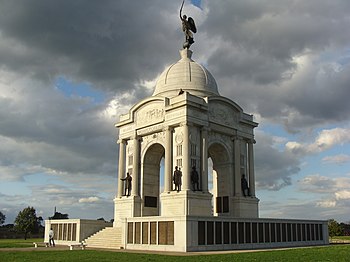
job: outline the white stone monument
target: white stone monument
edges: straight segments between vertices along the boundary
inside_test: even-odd
[[[216,81],[206,68],[191,59],[192,51],[187,48],[180,51],[181,59],[166,69],[158,79],[153,95],[141,101],[132,107],[127,114],[121,116],[116,126],[119,130],[119,148],[118,193],[114,200],[115,206],[114,228],[122,235],[121,247],[129,249],[140,249],[170,251],[185,251],[216,250],[326,244],[328,240],[327,236],[327,221],[320,221],[259,219],[258,202],[255,193],[254,152],[254,129],[258,124],[253,121],[253,116],[243,112],[242,108],[231,100],[219,94]],[[123,180],[128,172],[132,177],[131,195],[125,195]],[[175,190],[174,179],[174,172],[177,167],[182,173],[181,190]],[[196,170],[198,175],[198,185],[194,186],[191,176],[192,170]],[[208,166],[209,158],[212,163],[212,171]]]
[[[219,95],[217,85],[215,80],[208,70],[191,59],[192,51],[187,49],[180,50],[181,59],[163,72],[158,81],[152,96],[141,101],[132,107],[128,114],[120,116],[120,121],[116,125],[119,129],[119,179],[118,194],[115,200],[115,225],[127,217],[160,216],[224,216],[254,218],[258,217],[258,200],[255,195],[254,158],[253,150],[254,138],[253,129],[258,125],[253,120],[252,116],[244,113],[241,107],[229,99]],[[173,174],[176,166],[182,171],[182,184],[180,192],[174,191]],[[123,196],[124,191],[122,179],[126,177],[126,172],[130,173],[132,177],[131,196]],[[191,181],[191,172],[194,167],[199,175],[199,190],[194,191]],[[243,173],[246,177],[249,185],[249,195],[243,196],[241,181]],[[160,190],[160,170],[162,157],[164,160],[164,187]],[[208,158],[211,158],[213,165],[213,180],[208,170]],[[208,190],[208,180],[213,181],[213,189],[211,194]]]
[[[193,18],[181,14],[184,3],[181,4],[180,16],[185,37],[183,48],[180,52],[181,59],[166,69],[159,78],[152,96],[142,100],[131,108],[127,114],[121,116],[116,126],[119,130],[118,190],[114,200],[115,208],[113,227],[108,227],[98,232],[101,225],[93,226],[90,221],[81,223],[74,220],[56,221],[46,221],[47,228],[53,227],[59,241],[71,242],[84,240],[88,247],[92,247],[185,252],[190,251],[242,249],[328,244],[327,221],[312,220],[266,219],[259,218],[258,199],[255,194],[254,152],[254,128],[259,125],[253,121],[253,116],[248,114],[235,102],[219,94],[215,79],[206,68],[192,60],[192,51],[188,49],[194,42],[193,34],[197,31]],[[97,232],[88,238],[85,233],[91,234]]]
[[[193,34],[197,31],[193,18],[181,14],[184,2],[181,4],[180,16],[185,37],[183,48],[180,52],[181,59],[166,69],[159,77],[152,96],[144,99],[133,106],[127,114],[121,116],[116,126],[119,130],[118,192],[114,200],[115,211],[113,228],[108,228],[85,240],[88,246],[148,250],[175,251],[192,251],[274,247],[328,244],[327,221],[312,220],[259,219],[258,200],[255,194],[254,147],[254,128],[259,125],[253,121],[253,116],[248,114],[235,102],[219,94],[215,79],[206,68],[192,60],[192,52],[189,48],[194,42]],[[131,174],[132,181],[126,174]],[[209,168],[209,160],[213,168]],[[182,178],[179,184],[178,177]]]

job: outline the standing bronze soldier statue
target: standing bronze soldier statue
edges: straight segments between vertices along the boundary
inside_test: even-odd
[[[121,178],[122,181],[125,181],[125,194],[123,195],[127,196],[130,196],[132,183],[132,178],[130,174],[128,172],[125,178]]]
[[[180,190],[181,192],[182,178],[182,173],[180,169],[176,165],[175,170],[173,175],[173,179],[175,186],[175,191],[179,192]]]
[[[243,196],[246,197],[250,195],[249,190],[248,183],[246,179],[244,174],[242,174],[241,181],[241,185]]]
[[[190,176],[193,189],[193,191],[197,191],[201,190],[199,188],[199,175],[197,171],[196,172],[196,168],[194,165],[192,168],[191,174]]]
[[[188,17],[185,15],[182,16],[182,11],[184,3],[184,0],[183,1],[180,10],[180,18],[182,22],[182,29],[185,35],[185,41],[183,45],[184,50],[185,49],[189,49],[190,47],[194,42],[193,33],[196,33],[197,31],[195,24],[195,23],[192,17]]]

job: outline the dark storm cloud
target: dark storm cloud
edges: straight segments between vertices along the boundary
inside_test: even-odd
[[[284,187],[288,186],[292,184],[292,177],[297,174],[300,170],[300,163],[298,157],[285,151],[283,152],[279,151],[273,146],[274,142],[271,137],[261,132],[257,132],[256,137],[258,142],[255,147],[255,152],[256,177],[257,187],[260,189],[264,189],[277,191]]]
[[[36,168],[35,172],[54,170],[58,172],[113,175],[115,171],[114,162],[116,158],[116,145],[114,137],[116,131],[113,127],[114,119],[104,116],[104,106],[93,106],[88,99],[76,98],[67,99],[56,90],[47,87],[39,82],[25,78],[23,82],[18,80],[7,86],[10,90],[3,89],[4,97],[0,96],[0,138],[2,146],[0,150],[1,162],[4,166],[23,169],[22,176],[32,173],[30,166],[41,166],[42,170]],[[29,170],[24,170],[27,165]],[[15,175],[21,175],[17,171]]]
[[[125,90],[131,87],[133,83],[141,79],[152,79],[164,67],[164,61],[168,60],[172,50],[176,50],[176,43],[166,39],[179,39],[175,36],[180,30],[178,23],[169,22],[171,16],[179,8],[173,3],[166,3],[162,1],[149,1],[145,2],[125,1],[44,1],[0,1],[0,31],[3,38],[10,39],[23,51],[16,53],[16,49],[9,53],[0,52],[1,61],[10,69],[24,72],[42,70],[53,76],[63,74],[70,74],[73,78],[91,82],[106,89],[113,90]]]
[[[270,1],[208,1],[209,14],[202,26],[211,40],[215,45],[208,59],[208,64],[220,85],[221,93],[232,98],[248,110],[258,113],[267,120],[276,123],[285,125],[286,130],[294,132],[306,127],[312,127],[329,122],[337,122],[349,119],[349,104],[345,100],[350,94],[348,86],[349,66],[348,51],[350,39],[349,11],[350,5],[348,1]],[[309,75],[301,77],[302,65],[297,59],[305,55],[311,60],[309,65]],[[327,58],[335,50],[339,50],[332,59]],[[341,67],[340,71],[334,70],[331,65]],[[324,76],[319,78],[323,72]]]
[[[76,196],[69,191],[52,200],[68,204],[99,195],[93,190],[83,193],[84,186],[96,186],[95,181],[83,180],[93,176],[110,183],[111,177],[116,175],[118,154],[115,142],[117,132],[113,126],[119,115],[153,91],[144,87],[144,81],[152,81],[168,65],[179,59],[178,53],[183,40],[178,13],[181,1],[151,0],[147,1],[111,0],[94,1],[68,0],[0,0],[0,158],[1,178],[10,181],[25,181],[24,177],[36,173],[58,174],[61,181],[74,185],[80,193]],[[292,0],[261,0],[229,1],[218,0],[214,1],[203,1],[203,11],[185,5],[185,13],[194,17],[199,26],[193,47],[195,60],[202,60],[217,80],[221,94],[230,98],[243,107],[246,112],[258,115],[266,122],[284,126],[290,132],[297,132],[301,130],[349,120],[349,104],[347,100],[350,95],[349,81],[350,5],[349,0]],[[293,176],[299,172],[300,160],[290,152],[277,150],[274,146],[271,136],[257,132],[256,159],[257,187],[261,189],[278,190],[291,184]],[[103,90],[106,98],[103,105],[97,105],[87,98],[65,96],[53,87],[58,76],[77,83],[89,83],[93,89]],[[47,195],[34,192],[43,188],[38,187],[31,193],[38,198],[38,205],[50,205],[44,204]],[[114,99],[117,105],[109,114],[105,112]],[[73,208],[78,217],[82,207],[76,204]],[[110,185],[108,197],[112,198],[114,193]],[[98,191],[105,192],[106,188],[101,186]],[[83,214],[91,214],[90,209]]]

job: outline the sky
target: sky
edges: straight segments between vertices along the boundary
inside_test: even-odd
[[[131,0],[73,1],[67,0],[0,0],[0,211],[6,215],[6,223],[12,223],[19,211],[32,205],[43,219],[53,215],[54,208],[72,218],[113,219],[113,201],[117,187],[118,153],[116,121],[135,103],[152,95],[157,78],[166,67],[178,60],[183,41],[179,11],[182,1],[158,0],[139,1]],[[256,193],[259,200],[260,217],[268,218],[335,219],[339,222],[350,221],[350,60],[350,0],[249,0],[185,2],[183,13],[194,18],[198,31],[194,36],[193,59],[207,68],[216,79],[220,94],[236,102],[260,124],[255,130],[255,155]]]

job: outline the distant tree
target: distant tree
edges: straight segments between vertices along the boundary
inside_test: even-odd
[[[63,214],[59,212],[55,212],[54,216],[48,218],[51,219],[66,219],[70,218],[68,216],[68,214]]]
[[[0,210],[0,225],[4,224],[6,217]]]
[[[341,236],[343,232],[342,228],[339,223],[335,220],[334,219],[330,219],[328,222],[328,225],[329,235],[332,239],[335,236]]]
[[[106,220],[102,217],[100,218],[99,218],[96,220],[104,221]]]
[[[342,227],[342,232],[344,236],[350,236],[350,222],[345,222],[347,223],[340,223],[341,229]]]
[[[110,223],[113,223],[114,221],[113,217],[110,221]]]
[[[38,230],[40,226],[43,219],[41,217],[37,217],[36,214],[36,210],[32,207],[28,207],[20,211],[15,220],[15,229],[16,231],[24,234],[24,239],[27,239],[28,233],[36,233]]]

